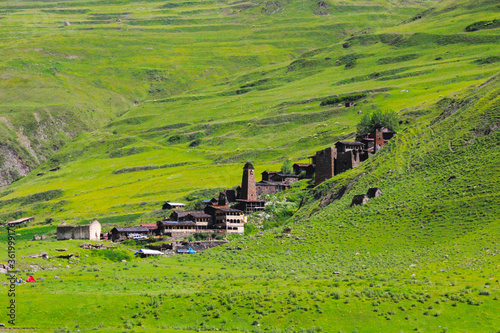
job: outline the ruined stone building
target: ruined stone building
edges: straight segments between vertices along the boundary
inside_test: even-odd
[[[358,138],[359,141],[353,142],[348,142],[340,141],[335,144],[335,147],[330,147],[316,152],[316,154],[310,157],[314,166],[315,178],[315,186],[336,175],[358,166],[362,162],[377,152],[394,136],[394,132],[378,124],[372,132]]]
[[[379,124],[377,124],[372,132],[356,137],[357,141],[361,142],[365,145],[365,149],[370,151],[374,153],[378,152],[389,140],[393,138],[396,133],[388,128],[384,127]]]
[[[101,229],[101,225],[96,219],[87,225],[77,225],[75,226],[63,224],[59,225],[56,230],[57,236],[57,240],[62,240],[81,239],[92,240],[96,241],[100,240]]]
[[[335,147],[329,147],[321,151],[317,151],[315,155],[311,157],[315,166],[315,186],[323,182],[323,181],[357,166],[361,163],[361,158],[360,153],[362,153],[363,144],[355,142],[337,142]]]
[[[299,163],[295,163],[294,165],[293,163],[294,174],[299,176],[300,175],[304,175],[304,179],[305,178],[309,179],[313,177],[315,170],[314,165],[312,164]]]

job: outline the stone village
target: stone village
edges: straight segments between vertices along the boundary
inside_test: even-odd
[[[265,210],[265,195],[278,193],[290,188],[291,184],[302,178],[314,178],[314,184],[317,185],[332,177],[355,167],[378,151],[396,134],[387,128],[377,125],[372,132],[360,137],[354,142],[347,142],[339,141],[332,147],[317,151],[315,155],[309,157],[311,162],[307,164],[297,163],[293,165],[294,174],[286,174],[276,171],[263,171],[261,182],[256,182],[254,166],[249,162],[244,165],[241,185],[235,190],[225,190],[219,193],[219,197],[203,201],[204,209],[198,211],[184,210],[185,205],[181,203],[166,202],[162,208],[171,212],[168,218],[163,219],[154,224],[142,224],[138,226],[126,227],[115,227],[107,233],[101,233],[101,225],[98,221],[94,221],[87,225],[68,226],[64,222],[57,227],[57,240],[64,240],[77,239],[122,241],[128,239],[143,239],[151,237],[166,238],[172,241],[183,239],[196,233],[229,234],[243,234],[248,214]],[[380,195],[380,189],[373,188],[369,190],[367,195],[356,195],[353,200],[353,204],[362,204],[372,197]],[[13,221],[8,224],[17,223]]]

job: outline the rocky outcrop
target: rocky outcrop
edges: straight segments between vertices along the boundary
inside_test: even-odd
[[[24,162],[17,152],[11,147],[4,143],[0,143],[0,187],[4,187],[10,184],[19,177],[27,175],[31,170],[28,164]]]
[[[29,112],[21,112],[0,117],[0,188],[7,186],[20,177],[25,176],[39,165],[47,160],[65,144],[69,141],[88,128],[83,122],[79,120],[76,114],[70,110],[44,110]]]

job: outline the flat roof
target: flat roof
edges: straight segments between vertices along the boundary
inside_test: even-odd
[[[221,209],[217,209],[224,212],[238,212],[243,213],[243,211],[236,209],[228,208],[225,208]]]
[[[352,145],[364,145],[363,143],[359,142],[350,142],[341,141],[337,142],[337,144]]]
[[[191,221],[158,221],[165,226],[194,226],[196,225],[195,222]]]
[[[28,221],[32,219],[34,219],[33,215],[32,217],[29,217],[23,218],[9,222],[5,223],[6,224],[13,224],[22,223]]]
[[[149,232],[149,229],[144,227],[117,227],[113,228],[115,229],[119,232]]]

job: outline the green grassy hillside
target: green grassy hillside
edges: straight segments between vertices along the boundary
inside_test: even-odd
[[[161,331],[388,332],[497,332],[500,312],[499,141],[500,107],[498,1],[368,1],[171,2],[97,1],[0,2],[1,61],[0,122],[4,179],[15,179],[13,170],[27,170],[15,155],[34,171],[0,191],[0,217],[4,219],[36,215],[36,224],[16,231],[19,276],[34,275],[38,283],[17,286],[17,326],[37,327],[40,332],[68,331],[151,332]],[[282,197],[299,209],[285,224],[292,228],[291,236],[282,235],[282,227],[263,230],[255,221],[253,234],[234,239],[230,244],[194,255],[155,259],[133,259],[130,252],[140,245],[119,245],[117,250],[101,251],[82,250],[78,241],[31,241],[33,234],[51,234],[61,220],[80,224],[97,217],[108,231],[111,225],[156,220],[161,202],[196,197],[239,183],[243,164],[250,159],[259,171],[279,168],[285,158],[300,160],[340,139],[352,139],[361,116],[374,110],[395,111],[402,121],[400,133],[375,156],[358,167],[311,189],[304,182]],[[350,207],[353,195],[365,193],[369,187],[380,187],[384,194],[360,207]],[[350,109],[340,104],[321,106],[322,101],[333,96],[349,96],[360,93],[367,94]],[[71,259],[20,258],[42,252],[57,256],[59,247],[78,256]],[[2,305],[9,301],[6,284],[0,296]],[[54,218],[54,225],[42,223],[47,218]],[[283,222],[270,220],[266,226]]]
[[[47,2],[29,1],[1,2],[0,12],[2,43],[0,57],[1,93],[0,114],[2,153],[14,155],[19,161],[1,161],[0,185],[4,186],[46,161],[54,152],[83,132],[96,130],[112,120],[118,125],[131,125],[148,120],[163,127],[171,123],[168,119],[156,119],[154,108],[149,105],[139,108],[140,119],[127,113],[134,105],[174,96],[208,93],[206,89],[217,95],[236,94],[224,86],[236,77],[254,69],[286,63],[307,51],[336,43],[349,34],[396,24],[420,9],[423,3],[413,3],[395,7],[388,1],[353,5],[328,4],[324,9],[313,2],[289,1],[285,2],[219,1],[188,2],[180,1],[91,1]],[[193,106],[197,114],[202,106]],[[205,120],[212,118],[210,111]]]
[[[3,3],[3,25],[6,47],[2,49],[4,69],[11,78],[5,91],[9,98],[2,99],[3,139],[33,169],[36,165],[35,156],[42,151],[38,162],[47,161],[29,175],[5,189],[0,198],[0,210],[3,218],[36,214],[39,218],[76,219],[150,211],[165,199],[179,199],[196,189],[234,185],[239,182],[241,164],[250,159],[261,170],[278,167],[285,158],[304,159],[316,150],[354,136],[355,126],[363,113],[375,110],[396,111],[410,128],[433,115],[427,110],[442,98],[456,94],[468,87],[481,84],[498,71],[498,30],[481,23],[495,18],[496,3],[485,1],[476,6],[467,6],[459,2],[404,2],[328,3],[324,6],[313,2],[228,3],[224,2],[113,2],[60,2],[41,5],[35,2]],[[360,93],[368,95],[353,108],[334,105],[320,106],[320,102],[330,96]],[[8,204],[10,199],[28,196],[35,192],[62,190],[56,199],[25,205]],[[41,124],[57,116],[62,127]],[[13,82],[24,77],[28,80],[25,86]],[[474,24],[481,29],[469,32],[466,28]],[[120,172],[132,168],[135,172]]]
[[[438,112],[429,122],[403,130],[371,160],[308,191],[293,189],[286,196],[289,201],[300,201],[301,207],[287,223],[293,230],[289,236],[278,228],[235,239],[230,244],[197,254],[158,259],[131,259],[130,244],[120,246],[118,250],[96,251],[77,248],[82,241],[29,241],[33,228],[18,229],[18,256],[25,256],[47,251],[51,257],[57,255],[56,248],[68,248],[64,253],[75,253],[77,257],[70,259],[24,259],[18,265],[22,277],[33,273],[38,283],[17,286],[17,318],[19,325],[38,328],[39,332],[86,331],[94,330],[116,332],[194,331],[355,332],[497,332],[500,309],[499,259],[500,247],[499,162],[500,80],[497,76],[481,86],[465,90],[454,98],[443,100],[429,112]],[[350,207],[352,197],[374,186],[382,188],[383,194],[362,206]],[[1,297],[7,302],[6,291]]]

